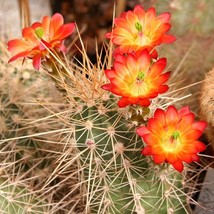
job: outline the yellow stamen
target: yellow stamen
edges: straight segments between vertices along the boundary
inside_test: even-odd
[[[136,22],[135,24],[135,28],[140,32],[142,32],[142,24],[140,22]]]
[[[39,27],[35,29],[35,33],[38,38],[41,39],[42,39],[43,35],[44,37],[44,32],[43,28]]]
[[[180,137],[180,133],[178,131],[174,131],[169,137],[169,135],[164,138],[162,142],[162,146],[163,150],[167,151],[168,152],[173,152],[180,147],[181,143],[179,137]]]

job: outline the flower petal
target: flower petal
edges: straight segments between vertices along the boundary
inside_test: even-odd
[[[207,122],[201,121],[197,121],[199,122],[196,122],[192,124],[192,128],[196,129],[202,132],[203,132],[207,125]]]
[[[109,91],[111,91],[112,87],[112,84],[110,83],[108,84],[106,84],[100,87],[103,89]]]
[[[58,13],[56,13],[52,16],[50,24],[50,28],[52,28],[54,33],[55,34],[58,29],[64,24],[64,20],[62,15]]]
[[[156,164],[160,164],[164,162],[165,162],[165,158],[166,160],[165,155],[153,155],[153,159]]]
[[[167,43],[168,44],[173,42],[176,41],[176,37],[172,35],[171,35],[167,34],[169,35],[164,35],[162,39],[163,44],[164,43]]]
[[[194,129],[191,129],[186,132],[184,133],[181,133],[181,137],[180,138],[182,142],[186,142],[193,141],[197,140],[202,134],[202,132],[198,130]]]
[[[139,126],[141,127],[137,128],[136,133],[137,131],[137,134],[141,136],[141,137],[146,134],[150,134],[152,132],[145,126]]]
[[[178,121],[179,121],[178,113],[174,106],[169,106],[167,110],[166,111],[166,122],[168,129],[173,131],[176,130]]]
[[[161,144],[161,139],[156,136],[157,135],[150,133],[152,134],[147,134],[142,136],[145,143],[151,146],[158,144]]]
[[[189,163],[193,162],[192,155],[188,153],[181,152],[177,154],[178,158],[183,161],[187,163]]]
[[[206,149],[206,145],[203,143],[199,141],[195,141],[193,142],[197,150],[197,153],[200,152],[204,151]]]
[[[37,70],[39,70],[41,63],[41,56],[42,55],[38,54],[34,56],[33,59],[33,67]]]
[[[162,123],[164,127],[166,122],[165,118],[165,114],[164,110],[160,109],[156,109],[155,113],[154,114],[154,118],[155,118],[160,121],[161,125]]]
[[[165,12],[163,13],[156,18],[164,23],[167,22],[169,22],[171,14],[167,12]]]
[[[45,36],[49,39],[49,38],[52,39],[52,34],[53,36],[54,32],[51,32],[50,26],[51,18],[47,16],[44,16],[41,24],[41,27],[44,31]]]
[[[13,39],[15,40],[11,40],[7,43],[8,47],[8,50],[12,52],[17,53],[21,52],[28,51],[32,48],[30,46],[29,48],[29,43],[26,41],[19,39]]]
[[[148,107],[151,103],[149,99],[140,99],[138,103],[140,105],[144,107]]]
[[[147,146],[148,147],[143,148],[141,153],[146,156],[149,155],[151,155],[151,147]]]
[[[177,171],[182,172],[184,167],[182,161],[178,161],[172,164],[172,165]]]
[[[34,29],[30,27],[27,27],[22,30],[22,35],[24,39],[28,42],[28,48],[31,44],[33,48],[35,46],[39,43],[39,42],[37,38],[36,39],[35,31]]]
[[[161,138],[165,136],[166,132],[165,134],[164,124],[162,124],[159,120],[155,118],[151,118],[151,120],[150,118],[147,125],[149,130],[150,130],[155,134]]]
[[[190,110],[188,106],[186,107],[184,107],[179,110],[178,109],[178,114],[181,119],[184,115],[191,113],[190,112]]]
[[[168,153],[167,152],[166,159],[170,164],[172,164],[178,161],[177,154],[176,154],[172,152]]]
[[[188,113],[190,114],[187,114],[182,117],[177,125],[177,129],[180,133],[184,133],[190,129],[192,129],[192,125],[194,121],[194,114],[192,113]]]
[[[123,97],[118,101],[118,105],[120,109],[121,108],[125,107],[131,103],[129,102],[128,98]]]
[[[148,74],[148,78],[151,78],[153,80],[159,78],[159,76],[165,68],[166,66],[166,58],[162,58],[158,60],[152,65],[152,66],[149,73]]]
[[[75,24],[73,23],[69,23],[71,24],[66,24],[61,26],[55,33],[53,39],[53,40],[55,39],[59,40],[63,40],[67,37],[71,35],[73,33],[75,29]]]
[[[26,57],[30,55],[30,51],[23,51],[25,52],[21,52],[17,54],[10,58],[8,62],[10,63],[11,62],[15,61],[16,59]]]

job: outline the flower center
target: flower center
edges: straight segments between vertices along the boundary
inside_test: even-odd
[[[175,131],[173,132],[171,137],[176,140],[177,139],[180,137],[180,133],[177,131]]]
[[[137,79],[136,77],[136,82],[139,83],[143,82],[143,81],[145,77],[145,73],[142,71],[141,70],[138,74]]]
[[[164,138],[162,142],[163,142],[162,145],[163,149],[168,152],[173,152],[177,149],[178,149],[181,144],[179,137],[180,137],[180,133],[178,131],[174,131],[171,135]]]
[[[142,24],[140,22],[136,22],[135,24],[135,28],[140,32],[142,32]]]
[[[35,33],[38,38],[41,39],[42,39],[44,35],[44,31],[43,28],[39,27],[35,29]]]

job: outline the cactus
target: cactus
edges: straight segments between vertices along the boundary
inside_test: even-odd
[[[5,45],[1,44],[1,52],[2,52],[0,65],[1,69],[0,74],[1,78],[0,83],[1,86],[0,91],[0,132],[1,140],[0,147],[1,153],[0,162],[1,160],[0,169],[1,178],[0,181],[0,213],[45,213],[52,207],[47,202],[46,198],[40,194],[36,186],[38,186],[38,182],[41,178],[41,173],[49,162],[48,158],[41,161],[40,158],[47,156],[41,152],[39,143],[35,139],[28,137],[27,139],[25,136],[33,132],[34,127],[31,127],[25,122],[29,120],[28,115],[32,120],[34,114],[30,105],[27,108],[23,99],[29,96],[35,96],[32,89],[29,94],[29,88],[38,84],[37,77],[34,71],[26,65],[24,69],[18,72],[19,68],[7,63],[8,53],[5,49]]]
[[[27,187],[21,185],[17,182],[12,182],[1,178],[0,181],[0,193],[1,191],[0,198],[0,210],[2,214],[11,213],[16,213],[20,214],[27,213],[31,214],[36,213],[40,214],[38,213],[44,214],[47,210],[46,206],[47,207],[46,203],[41,201],[41,199],[35,197],[35,194],[30,191]]]
[[[213,139],[214,133],[214,128],[213,130],[214,124],[214,119],[213,115],[214,111],[214,107],[213,102],[214,102],[213,97],[214,88],[213,85],[214,75],[214,71],[212,68],[212,70],[208,72],[204,81],[202,84],[200,92],[200,109],[201,117],[207,121],[208,122],[208,126],[206,131],[205,133],[212,148],[214,148],[214,137]]]
[[[63,128],[62,121],[56,124],[57,118],[52,115],[53,112],[58,110],[57,115],[64,107],[64,98],[60,96],[60,92],[53,90],[53,85],[44,83],[44,76],[38,73],[25,63],[23,67],[7,63],[8,59],[8,53],[4,44],[1,44],[1,69],[0,74],[1,78],[0,83],[1,86],[0,91],[0,133],[1,139],[0,143],[1,157],[0,172],[2,177],[1,184],[1,197],[0,212],[3,213],[57,213],[67,213],[75,204],[75,211],[81,210],[80,203],[76,203],[82,199],[76,197],[81,194],[79,188],[70,191],[69,187],[75,186],[78,181],[79,175],[76,173],[77,165],[74,161],[67,172],[63,172],[53,176],[53,171],[62,164],[59,154],[65,156],[65,147],[68,152],[71,148],[67,147],[67,142],[55,143],[54,139],[61,139],[61,136],[53,135],[53,133],[59,133]],[[16,198],[15,202],[7,203],[10,197]],[[68,198],[62,199],[62,194],[68,194]],[[48,106],[46,109],[41,103]],[[69,202],[65,202],[69,197]],[[55,104],[56,98],[58,103]],[[72,194],[73,199],[70,198]]]
[[[155,213],[170,213],[170,211],[176,213],[189,213],[185,199],[186,198],[182,184],[183,179],[181,175],[170,168],[155,166],[150,159],[141,157],[139,149],[142,142],[135,134],[135,126],[129,120],[125,120],[123,115],[112,109],[112,111],[109,102],[102,104],[104,111],[100,112],[99,107],[91,107],[83,106],[82,111],[70,119],[71,124],[75,124],[75,129],[74,134],[76,141],[76,145],[80,152],[81,163],[84,177],[84,182],[86,186],[86,204],[85,213]]]
[[[149,44],[145,45],[144,49],[135,50],[136,46],[124,47],[117,47],[122,53],[113,52],[111,43],[102,47],[107,52],[103,61],[102,52],[97,54],[97,65],[92,65],[83,46],[82,53],[83,62],[66,59],[62,52],[65,52],[64,39],[74,31],[74,24],[63,25],[63,20],[61,14],[55,14],[52,18],[44,17],[42,26],[38,23],[30,28],[25,29],[25,40],[11,40],[8,44],[9,50],[17,52],[10,60],[10,63],[21,56],[32,58],[34,69],[43,69],[48,76],[43,81],[52,80],[53,85],[48,85],[44,88],[40,87],[36,90],[29,90],[39,83],[26,84],[29,93],[23,101],[10,104],[10,110],[15,109],[17,114],[22,118],[21,123],[13,129],[11,111],[5,115],[9,115],[8,120],[1,123],[6,125],[10,124],[12,131],[1,140],[1,149],[7,151],[4,157],[11,165],[6,168],[6,178],[11,177],[21,181],[20,185],[15,185],[8,180],[2,180],[3,185],[2,189],[6,193],[5,186],[10,185],[9,192],[15,189],[15,193],[20,193],[20,205],[24,200],[31,207],[39,206],[32,213],[46,212],[51,213],[82,213],[86,214],[107,213],[142,214],[165,213],[183,214],[192,212],[187,200],[192,203],[191,194],[185,191],[185,176],[187,175],[188,167],[180,174],[183,169],[183,160],[188,163],[199,160],[197,153],[204,150],[204,145],[197,141],[193,146],[189,135],[189,144],[183,143],[181,137],[186,127],[181,126],[179,131],[167,132],[177,122],[182,121],[183,116],[189,130],[194,137],[194,142],[206,126],[205,122],[193,123],[193,115],[188,108],[183,108],[178,112],[171,105],[187,96],[177,97],[177,90],[161,95],[168,89],[168,85],[163,85],[169,77],[169,72],[161,73],[167,64],[165,59],[156,59],[156,46],[163,42],[170,43],[175,40],[174,36],[167,34],[169,15],[163,14],[158,22],[160,31]],[[129,88],[123,80],[129,80],[128,75],[118,82],[127,90],[124,98],[121,94],[116,81],[112,83],[113,75],[122,68],[117,65],[127,61],[127,67],[140,67],[136,80],[136,87],[144,81],[148,81],[148,88],[152,88],[152,93],[130,97]],[[158,123],[157,115],[163,115],[159,118],[164,123],[158,127],[166,131],[166,137],[160,141],[165,144],[166,150],[162,147],[161,158],[154,157],[157,151],[151,152],[149,145],[150,141],[143,138],[152,133],[154,126],[154,119]],[[141,46],[142,24],[138,21],[131,30],[137,30],[137,35]],[[20,53],[20,48],[16,49],[22,43],[30,48]],[[7,144],[11,141],[16,142],[10,154]],[[142,61],[146,64],[142,67],[134,63]],[[137,6],[138,14],[144,10],[139,6]],[[112,67],[112,57],[118,64]],[[19,205],[21,211],[25,212],[25,206]],[[157,28],[152,29],[148,23],[148,28],[156,33]],[[164,116],[164,110],[171,112]],[[150,8],[150,15],[155,11]],[[145,90],[140,88],[138,94]],[[36,113],[31,111],[33,105]],[[108,34],[108,38],[112,39],[112,35]],[[184,160],[176,155],[184,156]],[[111,95],[105,90],[112,91]],[[108,78],[111,83],[106,84]],[[6,133],[3,128],[1,133]],[[30,195],[26,200],[25,195]],[[146,77],[149,72],[150,78]],[[122,98],[118,101],[120,94]],[[184,147],[177,149],[180,145]],[[48,28],[48,23],[52,23]],[[49,97],[52,92],[53,97]],[[26,107],[25,102],[29,102]],[[183,148],[186,152],[182,153]]]

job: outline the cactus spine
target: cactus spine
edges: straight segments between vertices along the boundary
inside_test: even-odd
[[[214,101],[213,97],[214,89],[213,83],[214,77],[214,69],[213,69],[207,73],[204,81],[200,90],[201,95],[200,98],[200,104],[201,116],[208,122],[208,126],[205,134],[206,134],[207,137],[210,144],[211,144],[212,148],[214,148],[214,107]]]

